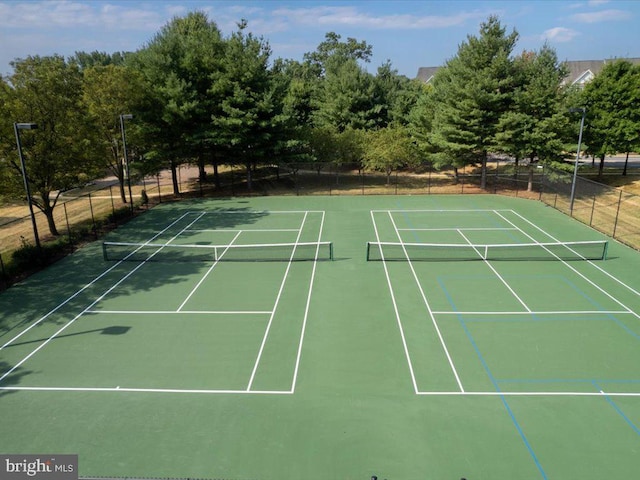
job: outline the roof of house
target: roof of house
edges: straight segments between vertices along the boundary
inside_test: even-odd
[[[598,74],[606,64],[619,59],[615,58],[614,59],[596,60],[566,61],[569,72],[565,82],[572,85],[577,84],[581,85],[591,80],[594,76]],[[417,74],[416,78],[428,83],[432,80],[434,75],[442,67],[420,67]],[[628,61],[634,64],[640,64],[640,58],[625,58],[624,60]]]

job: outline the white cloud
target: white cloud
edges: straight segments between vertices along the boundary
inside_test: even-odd
[[[54,27],[73,28],[80,25],[88,28],[107,26],[112,28],[123,29],[155,30],[165,23],[164,13],[156,10],[137,8],[128,8],[110,4],[102,5],[64,0],[50,0],[52,1],[29,2],[0,2],[0,26],[5,28],[22,29],[45,29]]]
[[[590,7],[598,6],[606,4],[610,2],[610,0],[590,0],[587,2]]]
[[[580,33],[574,30],[568,28],[562,27],[555,27],[545,31],[541,36],[542,40],[558,43],[564,43],[572,41],[576,36],[580,35]]]
[[[356,7],[321,6],[313,8],[282,8],[273,11],[273,16],[299,25],[346,26],[376,29],[409,29],[442,28],[460,25],[467,21],[486,17],[487,13],[478,11],[468,12],[461,12],[451,16],[431,15],[424,16],[406,15],[388,15],[376,16],[359,11]]]
[[[608,21],[629,20],[632,16],[628,11],[614,9],[613,9],[584,13],[575,14],[570,17],[573,21],[584,23],[596,23]]]

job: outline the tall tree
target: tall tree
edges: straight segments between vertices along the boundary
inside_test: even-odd
[[[117,65],[124,65],[126,57],[132,53],[128,52],[117,52],[111,53],[96,51],[90,52],[76,51],[74,55],[68,60],[72,63],[76,63],[83,70],[87,68],[98,66]]]
[[[138,112],[144,134],[151,144],[151,150],[146,157],[168,163],[172,173],[174,194],[179,194],[177,168],[180,163],[194,159],[202,166],[206,149],[211,133],[211,117],[216,109],[217,98],[210,95],[211,79],[219,69],[223,53],[223,44],[220,33],[215,23],[211,22],[203,12],[192,12],[184,17],[177,17],[163,27],[160,31],[147,45],[128,60],[133,67],[141,71],[149,87],[149,94],[152,100],[148,108]]]
[[[595,78],[586,85],[583,93],[585,105],[587,109],[587,121],[585,125],[585,136],[588,140],[589,151],[600,159],[599,174],[602,175],[605,156],[621,152],[626,153],[631,151],[639,146],[638,135],[640,128],[640,113],[637,106],[640,101],[640,68],[624,60],[618,60],[607,64]]]
[[[105,66],[99,65],[87,68],[83,72],[83,100],[99,141],[94,147],[102,147],[105,154],[105,165],[118,180],[121,198],[123,202],[127,202],[125,191],[125,169],[123,151],[121,126],[119,120],[119,116],[141,110],[146,89],[143,79],[140,73],[124,66],[110,64]]]
[[[316,51],[306,53],[304,56],[305,61],[313,68],[316,74],[320,77],[324,76],[329,68],[336,68],[339,64],[349,60],[365,62],[369,63],[372,53],[372,46],[365,41],[358,41],[352,37],[347,38],[346,42],[341,40],[341,36],[334,32],[328,32],[325,36],[325,40],[318,45]]]
[[[38,124],[38,129],[24,136],[24,155],[33,204],[45,214],[51,234],[58,235],[53,213],[61,192],[77,185],[79,181],[91,179],[101,171],[101,160],[92,147],[92,135],[82,102],[82,76],[76,64],[65,62],[63,57],[55,55],[46,57],[34,56],[12,63],[13,73],[8,77],[10,88],[5,110],[14,122],[32,122]],[[10,184],[15,196],[23,195],[21,168],[15,150],[12,155],[6,155],[11,173]],[[14,133],[5,131],[1,136],[11,137]]]
[[[220,103],[220,112],[212,118],[215,134],[212,140],[219,149],[223,149],[229,162],[244,165],[247,177],[247,188],[252,189],[252,166],[272,158],[274,149],[282,135],[283,126],[282,117],[282,91],[274,81],[273,74],[268,65],[271,52],[269,44],[263,39],[245,32],[247,25],[243,20],[237,29],[225,43],[225,53],[223,67],[215,76],[210,92],[214,97],[222,99]]]
[[[537,52],[525,52],[514,60],[514,71],[515,87],[512,107],[500,117],[495,138],[497,151],[505,153],[513,157],[517,165],[520,160],[529,159],[529,176],[528,189],[531,190],[535,163],[539,161],[552,161],[561,159],[566,148],[564,140],[567,131],[566,92],[562,82],[568,73],[566,66],[558,61],[555,50],[546,44]]]
[[[327,70],[318,98],[319,102],[315,117],[315,124],[329,126],[341,132],[349,128],[356,129],[364,129],[376,127],[376,115],[374,97],[375,88],[372,75],[367,72],[353,59],[333,63]]]
[[[487,21],[481,24],[479,36],[468,36],[466,41],[459,46],[457,54],[436,74],[433,83],[436,102],[431,143],[436,146],[439,156],[449,158],[454,165],[460,166],[481,162],[482,170],[481,188],[486,188],[486,164],[489,151],[494,144],[500,118],[508,109],[512,103],[513,81],[513,62],[510,56],[519,35],[514,31],[508,35],[496,16],[491,16]]]

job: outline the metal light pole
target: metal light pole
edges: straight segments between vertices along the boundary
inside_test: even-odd
[[[573,113],[577,112],[581,112],[582,116],[580,126],[578,144],[576,157],[573,176],[571,192],[570,201],[570,216],[572,216],[574,205],[576,184],[577,180],[577,176],[580,154],[583,131],[584,124],[586,113],[586,108],[582,107],[578,108],[573,108],[568,111]]]
[[[14,123],[14,129],[22,173],[30,214],[32,222],[35,241],[37,248],[41,250],[41,246],[36,223],[29,184],[27,177],[26,168],[22,152],[22,147],[20,137],[19,130],[26,130],[37,129],[37,124],[33,123]]]
[[[126,145],[126,137],[124,124],[124,120],[129,120],[133,118],[133,114],[121,114],[119,117],[122,136],[123,147],[123,151],[125,164],[125,173],[127,178],[127,182],[130,200],[130,208],[133,213],[133,205],[131,184],[130,175],[129,164]]]

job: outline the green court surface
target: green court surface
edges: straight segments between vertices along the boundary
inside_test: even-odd
[[[0,295],[0,454],[78,453],[81,477],[197,478],[245,480],[332,479],[395,480],[636,479],[640,462],[640,253],[609,241],[605,260],[591,260],[591,244],[573,243],[607,240],[602,235],[538,202],[513,197],[469,196],[274,197],[188,201],[160,205],[108,235],[105,260],[102,242],[96,242]],[[512,246],[487,256],[497,244]],[[423,244],[451,244],[450,248],[427,247]]]

